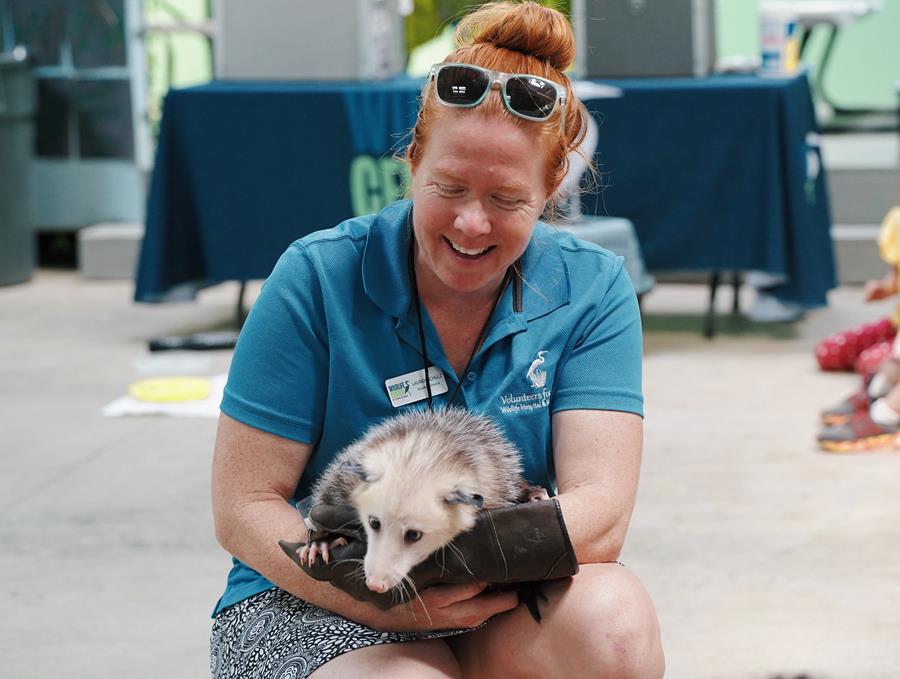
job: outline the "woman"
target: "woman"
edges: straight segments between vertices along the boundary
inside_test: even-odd
[[[237,559],[216,611],[211,658],[214,676],[415,677],[658,677],[664,665],[655,610],[639,580],[616,562],[636,497],[642,443],[641,336],[636,300],[620,258],[537,223],[566,170],[566,156],[581,140],[585,114],[562,70],[571,63],[575,48],[569,23],[558,12],[527,2],[487,5],[463,20],[459,30],[470,41],[432,70],[407,156],[412,173],[411,199],[296,242],[282,257],[255,303],[236,350],[223,403],[214,459],[213,496],[217,538]],[[277,540],[304,540],[307,534],[291,502],[303,497],[335,454],[372,424],[405,409],[452,403],[492,417],[521,451],[529,482],[555,488],[581,570],[574,578],[545,584],[544,621],[538,626],[511,592],[482,593],[485,585],[440,585],[420,592],[427,616],[410,604],[383,611],[304,575],[279,549]],[[397,399],[390,386],[423,370],[432,365],[430,386]]]

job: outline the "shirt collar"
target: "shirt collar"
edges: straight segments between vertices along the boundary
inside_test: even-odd
[[[556,230],[539,221],[535,228],[528,246],[522,258],[523,284],[523,315],[528,322],[550,313],[569,302],[570,298],[570,282],[567,267],[555,235]]]
[[[365,293],[385,312],[396,319],[407,315],[411,300],[407,259],[410,242],[412,201],[404,200],[390,204],[374,217],[368,232],[362,263],[362,277]],[[523,290],[521,314],[513,311],[512,285],[504,294],[495,322],[511,330],[524,322],[537,319],[568,303],[570,298],[570,286],[567,268],[552,228],[539,222],[536,226],[530,242],[522,258]]]
[[[399,318],[406,313],[411,303],[407,258],[410,245],[411,217],[412,201],[402,200],[391,204],[376,214],[369,228],[362,260],[362,278],[365,292],[376,305],[392,317]]]

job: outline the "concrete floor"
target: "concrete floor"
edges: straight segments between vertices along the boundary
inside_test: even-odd
[[[900,676],[900,452],[831,457],[815,450],[817,412],[855,387],[852,375],[818,373],[810,349],[825,334],[886,314],[890,305],[861,306],[858,289],[842,288],[832,293],[830,306],[787,329],[731,322],[713,342],[676,326],[698,327],[706,293],[701,286],[662,285],[646,299],[646,446],[640,495],[623,559],[645,581],[657,605],[663,625],[669,677],[676,679],[748,679],[805,674],[814,679],[892,679]],[[207,676],[208,615],[224,583],[229,561],[212,536],[207,480],[216,424],[213,419],[102,418],[99,411],[142,375],[163,370],[176,356],[149,358],[144,351],[148,337],[210,327],[230,319],[237,288],[226,284],[204,292],[197,303],[154,307],[132,304],[130,282],[85,282],[74,272],[39,272],[30,283],[0,289],[0,530],[0,658],[0,677],[69,677],[194,678]],[[183,357],[180,368],[209,375],[227,368],[229,351]]]

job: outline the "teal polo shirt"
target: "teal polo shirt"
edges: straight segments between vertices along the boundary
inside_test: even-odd
[[[408,266],[410,201],[399,201],[372,215],[356,218],[298,240],[282,255],[251,309],[235,350],[220,410],[254,428],[314,446],[293,499],[302,499],[335,455],[374,424],[406,410],[427,407],[426,399],[394,407],[385,382],[424,369],[416,311],[411,301]],[[538,222],[522,260],[522,282],[507,286],[489,323],[486,339],[474,356],[466,374],[457,376],[444,355],[437,332],[423,305],[422,314],[427,354],[432,365],[441,370],[449,390],[432,398],[435,408],[445,405],[460,384],[455,404],[492,418],[520,451],[527,480],[550,489],[556,488],[552,451],[551,414],[566,409],[597,409],[644,414],[641,387],[642,341],[638,302],[621,257]],[[263,576],[236,560],[217,611],[272,586]]]

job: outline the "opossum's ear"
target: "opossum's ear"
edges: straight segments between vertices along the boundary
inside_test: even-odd
[[[345,471],[355,475],[361,480],[368,483],[370,480],[364,468],[360,463],[347,461],[347,462],[342,463],[341,468]]]
[[[447,504],[466,504],[479,509],[483,506],[484,501],[482,496],[477,494],[471,494],[457,488],[443,498]]]

